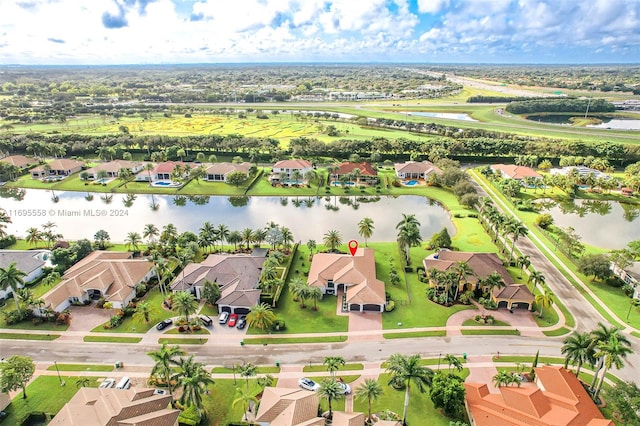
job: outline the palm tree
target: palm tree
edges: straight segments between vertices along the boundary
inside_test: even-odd
[[[420,364],[420,356],[417,354],[408,356],[397,353],[390,356],[387,362],[388,365],[386,371],[392,376],[388,384],[399,383],[405,384],[405,395],[403,413],[403,425],[406,425],[406,418],[409,404],[411,383],[415,384],[422,394],[425,390],[425,387],[430,385],[434,374],[432,370]]]
[[[275,315],[268,304],[262,303],[253,307],[247,316],[246,320],[249,326],[254,326],[263,331],[271,328],[276,319]]]
[[[176,357],[185,355],[185,352],[178,346],[172,346],[168,347],[166,343],[163,343],[160,349],[156,351],[147,352],[147,355],[151,357],[155,363],[150,375],[153,376],[160,375],[168,387],[169,393],[172,394],[171,378],[172,372],[172,366],[177,365]]]
[[[623,368],[623,361],[629,353],[633,353],[631,346],[628,342],[619,340],[618,334],[613,334],[607,342],[600,342],[596,345],[594,354],[595,358],[603,360],[604,371],[603,371],[599,382],[593,397],[596,401],[602,387],[608,369],[614,366],[618,369]]]
[[[232,407],[235,407],[237,404],[242,403],[244,407],[242,420],[247,422],[247,412],[250,412],[250,403],[253,402],[255,406],[259,403],[256,397],[252,395],[247,391],[240,387],[236,388],[236,389],[236,397],[232,403]]]
[[[202,406],[202,394],[205,393],[208,386],[214,384],[214,382],[210,375],[205,369],[203,364],[198,362],[194,362],[194,355],[184,358],[180,358],[177,363],[177,371],[172,377],[182,388],[182,394],[180,398],[180,403],[184,405],[194,405],[200,414]]]
[[[466,283],[466,276],[475,274],[473,270],[466,261],[458,261],[453,266],[452,270],[457,276],[457,281],[455,290],[454,301],[457,300],[459,291],[460,285],[463,281]]]
[[[482,281],[482,285],[487,288],[489,294],[491,294],[493,288],[502,288],[506,286],[506,285],[501,275],[494,271],[490,274],[485,277]]]
[[[242,242],[242,237],[239,231],[234,230],[229,233],[226,239],[228,243],[233,244],[234,244],[234,251],[237,251],[237,244]]]
[[[245,378],[246,383],[247,393],[249,390],[249,378],[257,375],[257,366],[251,363],[246,363],[246,364],[239,366],[238,369],[240,376]]]
[[[88,386],[91,381],[92,380],[87,377],[83,377],[76,380],[76,386],[77,388],[84,387]]]
[[[446,355],[443,359],[444,362],[448,364],[448,370],[450,373],[452,365],[457,371],[461,371],[463,368],[462,362],[455,356],[451,354],[446,354]]]
[[[325,379],[320,382],[320,387],[317,393],[320,397],[328,400],[329,412],[329,419],[333,418],[332,417],[332,402],[344,396],[342,392],[342,387],[339,382],[334,379],[336,378],[332,378],[328,379]]]
[[[18,296],[16,292],[18,287],[22,287],[24,285],[24,281],[23,277],[26,276],[26,273],[16,268],[16,262],[11,262],[8,267],[4,268],[0,268],[0,288],[5,291],[8,289],[11,289],[18,313],[22,313],[20,307],[18,300]]]
[[[25,238],[25,241],[30,245],[36,246],[37,248],[38,243],[42,241],[42,235],[38,228],[34,227],[31,227],[26,230],[27,234]]]
[[[330,372],[331,376],[335,378],[335,373],[338,369],[339,371],[340,366],[344,366],[346,362],[344,358],[340,356],[329,356],[324,358],[323,364],[326,366],[328,371]]]
[[[368,217],[364,218],[358,222],[358,231],[359,235],[365,239],[365,246],[368,247],[368,243],[367,241],[373,234],[374,229],[375,229],[373,220]]]
[[[510,223],[508,227],[508,231],[512,236],[512,241],[509,259],[509,262],[511,262],[513,258],[513,253],[515,248],[515,244],[518,239],[522,236],[526,236],[529,232],[527,227],[518,221],[513,221],[515,222]]]
[[[316,248],[317,247],[316,242],[315,240],[308,240],[306,245],[310,252],[310,256],[313,256],[313,252]]]
[[[225,242],[228,242],[228,239],[230,235],[230,231],[227,225],[223,224],[219,224],[217,230],[217,236],[223,246]]]
[[[543,309],[546,307],[551,307],[554,302],[553,294],[547,289],[543,289],[541,293],[535,296],[535,302],[539,305],[540,309],[539,317],[542,317],[543,313]]]
[[[185,291],[178,291],[174,293],[173,299],[174,307],[177,311],[181,313],[188,322],[190,315],[195,312],[198,306],[198,302],[192,293]]]
[[[307,295],[309,299],[313,300],[314,305],[313,310],[316,311],[318,310],[317,306],[317,302],[322,299],[323,295],[322,290],[318,287],[309,287],[308,295]]]
[[[145,324],[149,323],[151,315],[153,315],[157,312],[155,308],[147,300],[143,300],[138,302],[135,309],[134,313],[132,317],[135,320],[142,320]]]
[[[546,281],[546,279],[542,273],[538,271],[533,271],[529,276],[528,281],[526,282],[530,283],[533,282],[532,293],[534,293],[536,285],[543,285]]]
[[[159,231],[156,225],[149,223],[151,224],[146,224],[144,227],[143,233],[143,237],[147,239],[149,243],[150,243],[154,242],[159,235]]]
[[[372,419],[371,415],[372,409],[372,402],[376,400],[383,395],[383,389],[381,385],[375,380],[371,378],[366,378],[364,382],[355,390],[355,395],[357,399],[368,402],[368,424],[372,424]]]
[[[609,328],[602,323],[598,323],[598,327],[594,330],[591,331],[592,343],[592,347],[595,349],[598,344],[610,341],[614,337],[625,346],[630,346],[630,341],[623,335],[617,327],[613,326]],[[602,369],[604,360],[603,358],[595,357],[597,359],[599,358],[598,366],[596,368],[596,373],[590,388],[593,392],[595,388],[599,371]]]
[[[125,242],[128,251],[130,249],[129,248],[133,247],[134,251],[139,251],[139,244],[141,243],[141,239],[140,235],[136,232],[129,232],[126,237]]]
[[[499,387],[507,385],[511,383],[512,379],[512,374],[508,372],[503,370],[504,371],[500,371],[495,375],[493,376],[492,380],[494,384],[495,387]]]
[[[336,230],[331,230],[324,234],[323,241],[324,246],[329,249],[330,252],[335,252],[337,247],[341,245],[343,241],[340,232]]]
[[[250,228],[246,228],[241,231],[242,242],[243,241],[246,245],[247,251],[249,248],[252,241],[253,243],[254,237],[253,230]]]
[[[403,218],[396,226],[398,233],[397,241],[404,251],[407,266],[411,264],[410,251],[410,247],[419,245],[422,240],[419,229],[420,225],[414,214],[402,214]]]
[[[583,363],[586,362],[592,365],[595,363],[593,339],[589,333],[581,333],[575,332],[563,340],[562,354],[566,355],[565,368],[567,368],[569,363],[573,363],[577,362],[576,376],[579,376],[580,370]]]
[[[527,268],[531,265],[531,263],[529,255],[521,255],[523,256],[519,256],[516,260],[516,264],[519,268],[520,270],[520,274],[519,278],[522,278],[523,274],[523,270]]]

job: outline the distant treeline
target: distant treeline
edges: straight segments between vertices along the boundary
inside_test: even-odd
[[[582,99],[565,98],[561,99],[542,99],[512,102],[507,105],[505,109],[509,112],[515,114],[525,114],[549,112],[550,113],[582,113],[586,112],[588,107],[590,112],[598,113],[615,112],[615,106],[611,103],[603,99]]]
[[[556,99],[554,98],[526,97],[516,96],[497,96],[475,95],[477,96],[472,96],[467,99],[467,103],[508,103],[518,101],[524,101],[542,99]]]

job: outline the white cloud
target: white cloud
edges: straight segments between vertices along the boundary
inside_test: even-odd
[[[428,14],[433,14],[438,12],[449,4],[449,0],[417,0],[418,12]]]

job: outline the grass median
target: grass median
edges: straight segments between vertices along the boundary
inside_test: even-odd
[[[0,339],[15,340],[32,340],[51,341],[57,339],[62,335],[52,334],[39,334],[17,333],[12,333],[0,332]]]
[[[143,339],[136,337],[112,336],[85,336],[83,339],[84,342],[97,343],[95,342],[106,343],[138,343]]]

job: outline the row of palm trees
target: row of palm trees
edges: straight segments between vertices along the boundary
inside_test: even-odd
[[[585,363],[596,367],[594,376],[590,389],[593,393],[593,398],[597,401],[608,370],[614,367],[618,370],[624,366],[623,360],[632,352],[631,343],[621,332],[617,327],[608,327],[600,322],[596,329],[589,332],[575,332],[563,340],[562,352],[565,356],[565,369],[570,364],[576,365],[575,375],[579,375],[581,368]]]
[[[497,242],[500,235],[511,237],[511,245],[509,253],[509,262],[512,261],[516,243],[519,238],[528,235],[528,228],[521,222],[515,218],[501,213],[494,207],[490,198],[486,197],[481,200],[479,205],[481,220],[493,235],[493,243]],[[507,244],[505,240],[505,246]]]

